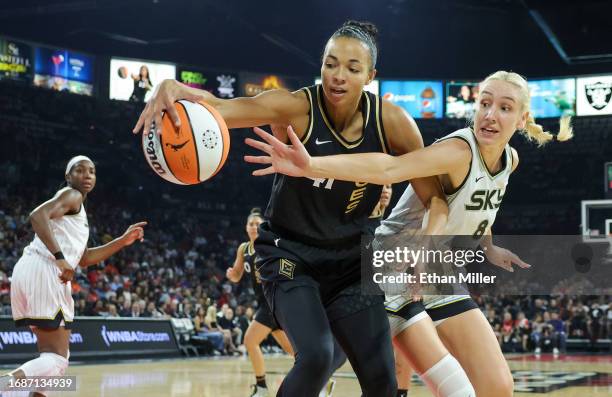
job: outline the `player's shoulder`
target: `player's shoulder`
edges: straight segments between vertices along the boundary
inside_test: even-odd
[[[421,134],[417,125],[413,118],[401,107],[383,98],[382,103],[382,122],[386,133],[391,141],[392,145],[394,141],[407,139],[413,142],[419,142],[419,147],[423,146]]]
[[[61,201],[72,203],[82,204],[83,200],[83,194],[79,191],[71,187],[67,186],[62,188],[57,191],[54,197],[55,198]]]
[[[455,131],[436,140],[433,144],[438,145],[442,145],[453,149],[462,152],[472,152],[472,147],[471,142],[473,142],[473,134],[469,128],[464,128]]]
[[[239,252],[243,254],[246,253],[249,243],[250,242],[243,242],[239,245],[238,250]]]
[[[282,88],[265,91],[258,95],[263,96],[273,97],[279,101],[286,101],[291,104],[304,104],[309,103],[308,95],[306,87],[294,91],[290,91]]]
[[[395,104],[388,100],[383,98],[381,107],[382,109],[382,113],[383,121],[388,122],[399,122],[403,121],[414,122],[413,118],[403,108],[396,104]]]

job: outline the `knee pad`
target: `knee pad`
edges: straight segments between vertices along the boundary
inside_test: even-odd
[[[452,355],[448,354],[424,373],[421,377],[431,391],[438,397],[476,397],[475,391],[465,372],[456,359]]]
[[[46,353],[41,353],[40,357],[46,361],[50,364],[52,363],[52,370],[50,367],[50,376],[64,376],[65,372],[68,367],[69,363],[68,359],[58,354],[49,352],[44,352]]]

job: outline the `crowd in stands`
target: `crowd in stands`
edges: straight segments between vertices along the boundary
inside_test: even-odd
[[[98,185],[86,202],[90,227],[90,246],[102,244],[123,233],[128,225],[143,220],[148,221],[144,242],[135,244],[101,264],[77,272],[72,285],[76,314],[82,316],[176,318],[191,318],[199,335],[208,335],[219,354],[236,354],[257,306],[247,275],[237,286],[226,279],[224,270],[233,263],[239,243],[245,240],[244,223],[250,207],[266,205],[272,179],[253,179],[241,158],[247,149],[235,138],[227,165],[212,181],[193,187],[176,187],[156,177],[143,160],[139,138],[129,133],[139,110],[130,103],[107,101],[38,89],[7,85],[0,94],[0,130],[4,139],[0,149],[3,182],[0,186],[0,315],[10,315],[10,277],[12,268],[33,236],[27,215],[37,205],[51,197],[62,180],[63,168],[71,156],[82,153],[93,157],[98,169]],[[577,234],[579,224],[579,200],[586,198],[601,198],[601,166],[612,154],[612,147],[602,135],[612,120],[596,119],[576,119],[576,138],[570,142],[539,149],[517,137],[512,140],[521,158],[521,164],[508,190],[496,224],[496,232],[510,234]],[[610,296],[485,296],[476,298],[506,352],[543,351],[565,351],[567,339],[612,339],[612,315]],[[418,122],[427,143],[461,126],[458,120],[428,120]],[[547,120],[548,127],[554,128],[555,120]],[[395,200],[401,195],[396,188]]]
[[[529,352],[533,351],[537,354],[547,352],[558,354],[566,351],[568,339],[588,340],[588,348],[594,348],[598,340],[612,338],[612,302],[608,296],[562,296],[487,296],[476,299],[492,328],[504,352]]]

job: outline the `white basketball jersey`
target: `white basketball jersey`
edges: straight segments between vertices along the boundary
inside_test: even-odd
[[[509,144],[504,148],[503,168],[495,174],[491,174],[485,164],[478,147],[476,139],[471,129],[464,128],[446,136],[435,142],[453,138],[463,140],[471,146],[472,158],[469,171],[461,186],[454,192],[445,192],[449,210],[448,222],[444,232],[445,235],[468,235],[476,237],[482,236],[488,227],[492,226],[504,195],[512,169],[512,154]],[[428,220],[428,213],[411,186],[408,186],[389,216],[381,224],[376,231],[376,236],[400,235],[404,238],[412,235],[426,225]]]
[[[512,169],[513,158],[510,146],[507,143],[502,156],[502,169],[493,174],[489,171],[479,150],[476,138],[471,129],[465,128],[448,135],[438,141],[454,138],[462,139],[469,144],[472,154],[472,158],[468,174],[462,183],[455,192],[445,192],[449,209],[448,222],[444,233],[449,236],[471,236],[478,240],[494,222],[499,208],[503,199]],[[426,225],[428,213],[422,224]]]
[[[447,139],[461,139],[468,143],[472,154],[469,171],[462,184],[453,192],[444,192],[449,207],[448,222],[442,234],[447,237],[458,236],[471,236],[470,243],[478,244],[482,236],[493,223],[504,195],[512,169],[512,155],[510,146],[506,145],[503,155],[503,168],[495,174],[491,174],[485,164],[478,147],[476,139],[471,129],[465,128],[441,138],[438,142]],[[418,236],[427,224],[429,213],[420,201],[413,188],[409,185],[387,219],[383,221],[376,231],[376,238],[373,244],[375,249],[392,250],[396,247],[408,244]],[[452,302],[469,298],[467,292],[459,286],[453,286],[453,293],[449,295],[435,295],[428,291],[423,298],[427,308],[435,308]],[[392,308],[399,304],[404,305],[412,300],[406,295],[388,296],[394,294],[387,291],[387,305]]]
[[[67,262],[74,268],[76,268],[87,246],[87,242],[89,237],[89,229],[87,217],[84,206],[82,204],[80,210],[77,214],[71,215],[65,215],[56,219],[52,219],[49,221],[52,232],[62,251]],[[34,240],[25,248],[24,253],[28,251],[54,259],[52,254],[39,237],[35,235]]]

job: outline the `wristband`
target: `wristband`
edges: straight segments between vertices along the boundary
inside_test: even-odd
[[[63,252],[61,250],[53,254],[56,260],[60,260],[65,259]]]

